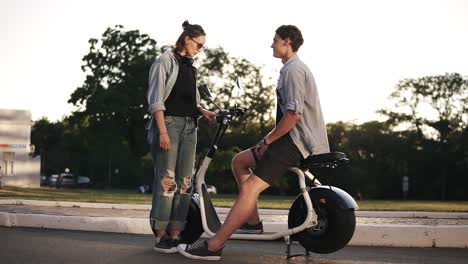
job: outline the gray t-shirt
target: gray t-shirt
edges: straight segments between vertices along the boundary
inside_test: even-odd
[[[318,154],[330,152],[327,135],[326,126],[323,117],[317,89],[314,78],[310,70],[300,59],[297,54],[286,62],[280,71],[280,75],[277,87],[278,101],[278,105],[283,113],[290,111],[301,114],[301,118],[293,129],[288,133],[304,158],[312,154]]]

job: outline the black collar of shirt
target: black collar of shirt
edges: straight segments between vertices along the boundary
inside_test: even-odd
[[[174,52],[175,56],[179,62],[180,62],[186,65],[191,67],[193,63],[193,59],[189,57],[185,56],[183,56],[177,52]]]

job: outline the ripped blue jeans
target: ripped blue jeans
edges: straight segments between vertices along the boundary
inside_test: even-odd
[[[153,189],[152,206],[150,214],[150,222],[152,230],[184,230],[193,187],[193,179],[196,150],[197,136],[197,128],[194,119],[190,117],[164,116],[165,123],[170,140],[171,147],[169,151],[161,150],[159,140],[159,130],[155,124],[148,132],[148,138],[151,148],[154,165]]]

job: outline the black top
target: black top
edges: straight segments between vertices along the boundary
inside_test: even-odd
[[[186,117],[187,116],[196,117],[198,112],[197,108],[196,97],[196,69],[192,65],[193,60],[187,57],[182,57],[178,52],[174,52],[175,56],[179,63],[179,69],[177,78],[169,96],[165,102],[165,115]]]
[[[282,118],[283,117],[283,113],[280,108],[281,107],[277,106],[276,117],[276,125],[278,125],[278,124]]]
[[[278,125],[278,124],[282,118],[283,116],[283,112],[281,110],[280,105],[282,102],[278,89],[277,91],[277,102],[276,119],[276,125]]]

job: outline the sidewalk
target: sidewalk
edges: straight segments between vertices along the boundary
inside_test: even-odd
[[[0,200],[0,226],[13,227],[29,227],[74,230],[144,234],[152,234],[148,220],[150,205],[90,203],[62,202],[25,200],[12,199],[10,200]],[[419,247],[443,247],[468,248],[468,213],[407,212],[369,211],[357,211],[357,224],[355,233],[349,245],[374,246]],[[272,232],[287,229],[287,210],[275,210],[261,209],[260,213],[264,223],[265,231]],[[224,220],[230,208],[217,208],[220,219]]]

